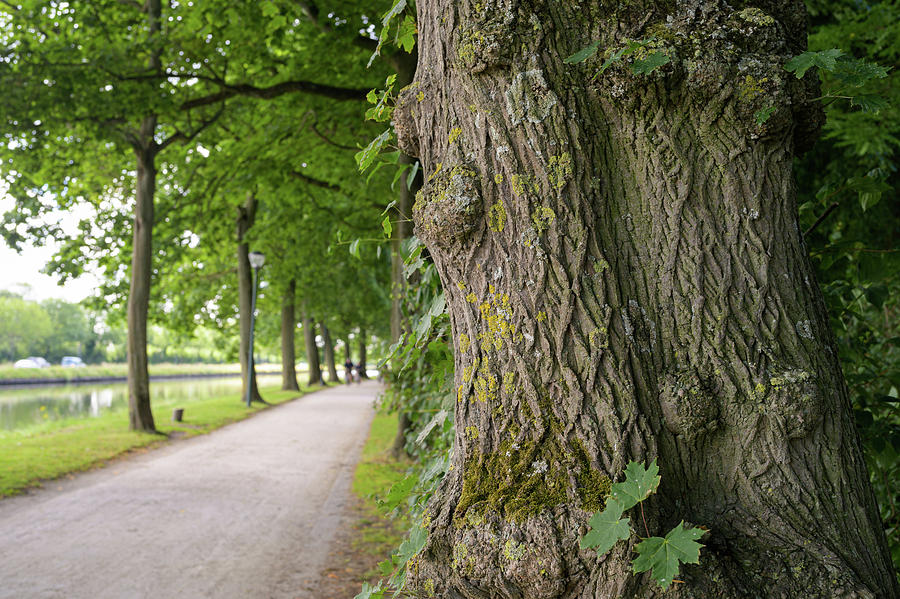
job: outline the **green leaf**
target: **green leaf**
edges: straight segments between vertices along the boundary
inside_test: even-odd
[[[397,552],[397,561],[402,564],[405,564],[422,550],[427,540],[427,531],[420,526],[414,526],[408,538],[402,542]]]
[[[629,509],[646,498],[656,490],[660,481],[659,470],[655,458],[647,468],[637,462],[630,462],[627,466],[625,472],[626,478],[624,482],[612,484],[610,496],[622,504],[623,511]]]
[[[410,53],[415,46],[415,37],[417,33],[417,25],[414,17],[410,15],[406,15],[399,26],[395,41],[396,45],[402,48],[405,52]]]
[[[380,506],[388,511],[395,509],[400,503],[408,498],[412,490],[418,482],[418,476],[415,474],[411,474],[392,486],[384,499],[378,502]]]
[[[362,587],[362,591],[353,598],[356,599],[382,599],[384,595],[384,591],[381,586],[381,583],[374,587],[365,582]]]
[[[789,60],[785,65],[785,71],[793,72],[798,79],[802,78],[810,68],[815,66],[827,71],[834,71],[837,59],[844,54],[840,49],[833,48],[828,50],[814,52],[808,51],[794,57]]]
[[[633,74],[638,75],[644,75],[649,74],[658,68],[670,62],[670,58],[665,54],[661,52],[653,52],[643,59],[635,60],[632,64],[630,68]]]
[[[638,573],[652,569],[651,576],[663,589],[667,589],[679,572],[679,564],[684,563],[699,564],[699,552],[703,545],[695,541],[705,535],[705,529],[685,527],[683,520],[667,534],[665,538],[655,537],[648,538],[635,546],[635,552],[639,555],[633,562],[633,572]]]
[[[860,108],[863,112],[876,113],[883,109],[888,107],[890,103],[887,99],[881,96],[873,94],[861,94],[851,98],[851,106]]]
[[[407,4],[407,0],[395,0],[394,4],[388,12],[383,16],[382,23],[383,27],[388,27],[393,19],[397,16],[406,8]]]
[[[355,257],[360,259],[360,254],[359,249],[360,239],[356,239],[350,243],[349,249],[349,253]]]
[[[446,304],[445,298],[443,293],[439,293],[439,294],[435,296],[433,300],[429,310],[429,314],[436,317],[444,313],[445,312]]]
[[[775,106],[769,106],[771,107],[764,108],[754,113],[755,120],[758,126],[762,126],[771,116],[775,112],[776,108]]]
[[[391,221],[390,216],[385,216],[382,222],[382,226],[384,231],[385,237],[390,238],[392,234],[392,225]]]
[[[390,140],[392,136],[392,129],[387,129],[372,141],[366,148],[355,154],[355,158],[357,162],[360,172],[363,172],[369,168],[383,148]]]
[[[580,544],[581,548],[596,548],[598,556],[602,556],[610,550],[618,540],[627,540],[631,534],[628,518],[621,519],[624,510],[620,502],[611,497],[607,501],[604,511],[594,514],[590,521],[591,530],[581,539]]]
[[[407,189],[410,190],[414,182],[416,176],[420,168],[420,162],[417,160],[414,165],[407,178]]]
[[[565,58],[563,62],[567,64],[574,64],[581,63],[597,53],[601,42],[599,41],[595,41],[590,44],[579,51]]]
[[[842,56],[835,63],[834,67],[831,71],[835,79],[844,85],[848,85],[854,87],[861,87],[871,80],[878,78],[883,78],[887,77],[889,69],[880,65],[848,56]]]

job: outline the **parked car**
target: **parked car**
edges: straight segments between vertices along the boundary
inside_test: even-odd
[[[85,364],[80,357],[72,356],[63,356],[61,360],[61,366],[66,367],[84,367]]]
[[[50,366],[50,363],[45,359],[41,357],[32,356],[25,359],[19,360],[14,364],[14,368],[45,368]]]
[[[23,359],[19,360],[14,363],[14,368],[31,368],[36,369],[41,367],[38,363],[28,357],[27,359]]]

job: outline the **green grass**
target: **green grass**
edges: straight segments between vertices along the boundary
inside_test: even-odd
[[[363,516],[357,525],[360,533],[354,542],[354,547],[372,558],[373,562],[386,559],[405,537],[407,525],[404,518],[392,518],[379,509],[376,498],[386,495],[391,486],[404,478],[409,462],[395,460],[390,453],[397,427],[397,416],[378,413],[374,417],[369,437],[363,449],[361,459],[356,468],[353,484],[353,490],[363,501]],[[366,579],[378,578],[378,571],[374,568],[365,574]]]
[[[0,364],[0,380],[27,378],[52,379],[61,378],[69,380],[77,380],[81,378],[104,377],[125,377],[127,373],[127,363],[107,363],[95,365],[90,365],[80,368],[69,368],[56,365],[40,369],[15,369],[11,363]],[[149,365],[149,372],[151,376],[191,375],[195,374],[240,374],[240,364],[183,364],[161,363]],[[259,364],[255,366],[258,373],[269,372],[280,372],[280,364]]]
[[[139,433],[128,431],[128,415],[126,410],[113,411],[95,418],[84,418],[42,423],[27,429],[0,433],[0,497],[16,494],[27,488],[38,486],[43,481],[104,465],[106,461],[132,451],[139,451],[168,441],[168,436],[187,437],[204,434],[228,424],[245,418],[266,407],[255,404],[249,409],[242,402],[239,393],[224,396],[193,401],[185,407],[184,421],[180,423],[171,422],[171,412],[176,402],[161,402],[153,407],[154,418],[160,434]],[[263,395],[270,404],[280,404],[300,396],[314,389],[303,387],[300,392],[283,391],[272,388],[262,390]]]

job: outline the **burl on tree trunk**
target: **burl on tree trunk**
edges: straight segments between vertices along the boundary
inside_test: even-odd
[[[663,596],[648,575],[632,575],[633,542],[619,542],[605,558],[578,547],[591,513],[599,510],[628,462],[658,459],[663,483],[646,511],[650,534],[663,533],[682,520],[709,528],[699,566],[685,567],[666,597],[896,597],[898,592],[819,290],[798,227],[791,159],[812,141],[822,120],[814,82],[798,81],[782,69],[788,58],[805,50],[806,15],[802,3],[765,1],[753,7],[716,1],[599,3],[526,0],[419,0],[420,60],[415,81],[399,95],[395,125],[402,150],[421,159],[427,180],[414,205],[415,230],[431,251],[446,290],[456,350],[457,435],[452,468],[427,511],[428,543],[409,569],[409,584],[418,595],[448,598],[598,598]],[[652,43],[600,73],[602,61],[630,41],[652,39]],[[669,61],[651,73],[633,74],[633,63],[657,52]],[[601,50],[594,59],[571,66],[562,60],[596,40]],[[762,126],[754,115],[770,107],[772,115]]]

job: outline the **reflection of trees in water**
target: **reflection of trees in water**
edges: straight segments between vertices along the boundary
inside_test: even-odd
[[[110,410],[127,408],[127,384],[94,384],[39,387],[24,387],[0,390],[0,430],[12,430],[31,426],[41,422],[83,416],[95,417]],[[151,394],[153,406],[158,407],[175,402],[189,402],[214,396],[237,393],[240,389],[240,377],[163,381],[151,382]]]

